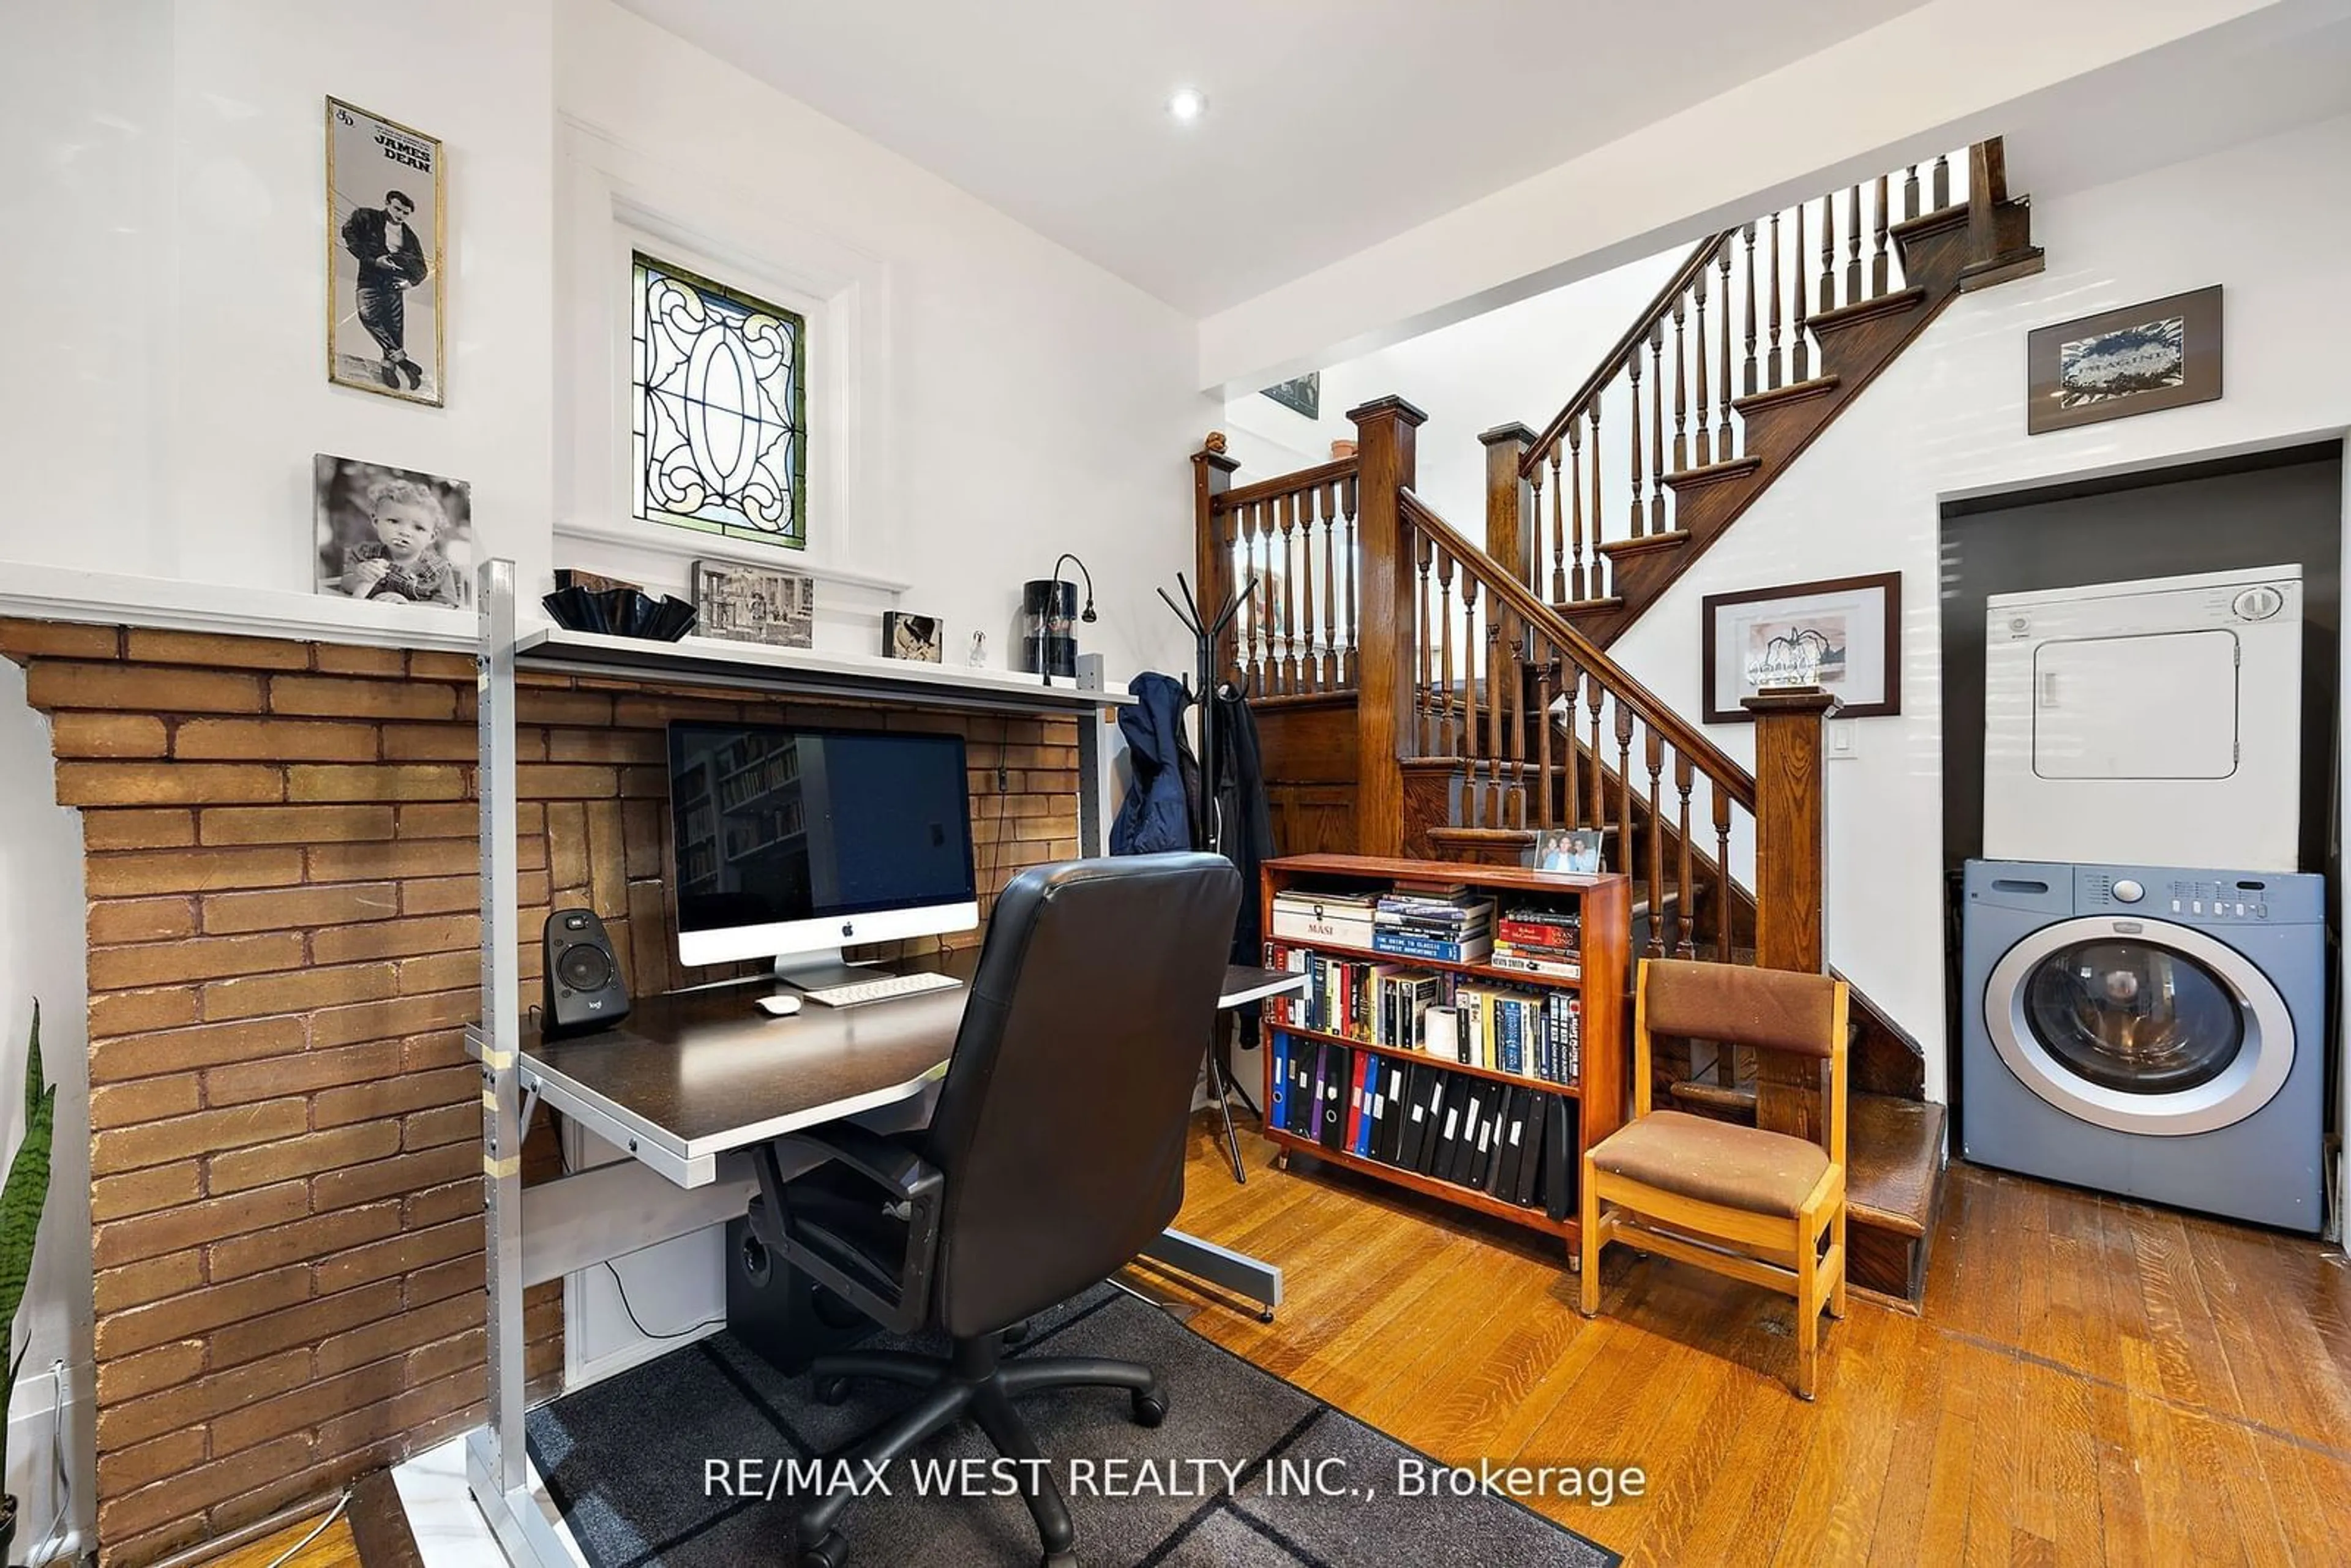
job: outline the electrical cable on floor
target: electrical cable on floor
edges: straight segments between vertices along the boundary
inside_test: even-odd
[[[687,1337],[709,1327],[722,1325],[727,1321],[724,1316],[705,1320],[684,1329],[669,1333],[656,1333],[646,1328],[637,1317],[630,1301],[621,1276],[611,1261],[607,1259],[602,1265],[611,1276],[623,1311],[639,1333],[645,1338],[664,1341]]]
[[[281,1568],[306,1549],[330,1527],[345,1510],[352,1494],[348,1487],[338,1499],[332,1510],[303,1539],[270,1563],[266,1568]]]
[[[66,1364],[62,1359],[53,1361],[51,1372],[53,1384],[52,1437],[54,1477],[63,1495],[51,1526],[25,1557],[27,1564],[39,1565],[52,1561],[54,1551],[63,1545],[72,1514],[71,1476],[62,1441],[62,1427],[66,1400],[61,1382]]]

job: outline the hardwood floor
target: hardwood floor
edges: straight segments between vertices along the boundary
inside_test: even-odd
[[[1817,1404],[1788,1393],[1790,1302],[1782,1297],[1612,1248],[1600,1319],[1582,1320],[1562,1247],[1327,1168],[1290,1175],[1270,1168],[1271,1145],[1243,1134],[1251,1179],[1236,1186],[1204,1120],[1196,1126],[1183,1228],[1281,1264],[1290,1297],[1270,1326],[1166,1273],[1137,1276],[1206,1335],[1444,1461],[1642,1466],[1646,1494],[1603,1508],[1550,1498],[1528,1501],[1638,1564],[2336,1564],[2351,1562],[2351,1264],[2321,1245],[1954,1165],[1922,1316],[1858,1298],[1825,1342]],[[350,1568],[360,1560],[341,1520],[288,1568]],[[262,1568],[308,1531],[299,1524],[225,1560],[235,1568]]]
[[[1270,1326],[1244,1311],[1207,1304],[1188,1320],[1199,1332],[1444,1461],[1643,1466],[1647,1494],[1603,1508],[1550,1498],[1529,1502],[1637,1563],[2340,1563],[2351,1562],[2351,1267],[2335,1248],[1954,1165],[1921,1316],[1860,1299],[1825,1341],[1817,1404],[1799,1403],[1785,1386],[1793,1354],[1787,1299],[1614,1247],[1605,1264],[1602,1317],[1582,1320],[1562,1248],[1332,1169],[1288,1174],[1270,1168],[1271,1145],[1244,1135],[1250,1181],[1237,1186],[1202,1122],[1196,1132],[1182,1228],[1282,1265],[1289,1299]],[[1210,1302],[1197,1289],[1155,1272],[1150,1285],[1170,1300]]]
[[[297,1554],[287,1558],[281,1568],[363,1568],[350,1523],[339,1518]],[[305,1539],[317,1525],[316,1518],[297,1522],[216,1560],[214,1568],[266,1568]]]

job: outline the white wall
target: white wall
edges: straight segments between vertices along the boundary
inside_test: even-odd
[[[89,1145],[81,832],[78,814],[54,805],[47,722],[24,705],[24,674],[16,665],[0,659],[0,1172],[22,1135],[26,1050],[34,1003],[42,1005],[44,1072],[57,1088],[49,1194],[11,1356],[23,1353],[22,1375],[11,1399],[5,1488],[19,1499],[18,1561],[47,1533],[57,1512],[51,1437],[54,1363],[65,1361],[65,1438],[77,1526],[87,1542],[94,1507],[93,1438],[89,1424],[94,1372]]]
[[[9,372],[0,379],[0,448],[12,476],[10,505],[0,516],[0,560],[192,580],[235,591],[310,589],[310,455],[321,450],[444,474],[473,483],[476,528],[486,545],[544,565],[551,441],[547,292],[552,143],[551,0],[413,0],[398,15],[294,0],[140,0],[135,5],[10,7],[6,113],[12,141],[38,177],[9,192],[4,280],[9,305]],[[444,138],[450,164],[448,407],[430,410],[329,385],[324,377],[323,98],[329,92]]]
[[[2132,57],[2210,32],[2262,31],[2329,20],[2328,6],[2291,0],[1928,0],[1887,22],[1204,319],[1200,329],[1199,384],[1238,391],[1269,383],[1342,356],[1352,356],[1702,235],[1800,198],[2003,131],[2022,114],[2064,109],[2088,90],[2113,90],[2098,74]]]
[[[2351,205],[2310,195],[2338,185],[2351,153],[2351,119],[2342,119],[2034,206],[2034,236],[2048,253],[2044,275],[1959,298],[1613,649],[1617,658],[1686,715],[1699,712],[1699,599],[1708,592],[1887,570],[1904,573],[1902,715],[1854,722],[1857,757],[1829,770],[1831,958],[1928,1046],[1928,1095],[1944,1095],[1938,586],[1939,504],[1947,498],[2341,434],[2351,423],[2351,388],[2335,370],[2351,352],[2351,323],[2323,305],[2342,291],[2351,244]],[[2225,286],[2226,393],[2221,401],[2040,436],[2025,434],[2025,337],[2032,328],[2218,282]],[[1751,759],[1752,728],[1723,725],[1709,733],[1732,756]]]
[[[847,566],[906,584],[901,605],[946,618],[950,658],[960,655],[974,627],[987,631],[995,664],[1005,666],[1021,580],[1049,576],[1060,550],[1075,550],[1092,571],[1101,622],[1081,631],[1081,647],[1104,654],[1113,676],[1181,658],[1186,644],[1153,591],[1191,560],[1186,456],[1214,420],[1217,405],[1190,392],[1193,321],[925,171],[604,0],[561,0],[558,35],[558,109],[591,138],[577,157],[595,157],[664,225],[778,273],[854,280],[862,334],[887,333],[887,356],[864,352],[862,441],[881,447],[859,499],[864,534]],[[568,481],[561,517],[609,518],[622,503],[591,474]],[[590,229],[611,223],[579,189],[576,169],[567,172],[567,223]],[[811,493],[811,534],[825,528],[836,498]],[[682,583],[685,559],[709,543],[691,536],[670,567]],[[870,619],[836,633],[820,618],[820,635],[876,637]],[[860,594],[820,581],[819,600]],[[593,406],[566,409],[567,422],[598,418]],[[573,235],[566,256],[594,257]],[[566,541],[567,559],[590,553]]]
[[[1660,253],[1323,370],[1319,420],[1311,421],[1255,392],[1235,397],[1227,404],[1227,424],[1287,449],[1321,453],[1311,462],[1326,461],[1330,440],[1356,438],[1346,411],[1388,393],[1401,395],[1429,417],[1416,434],[1417,493],[1448,521],[1476,540],[1484,538],[1484,450],[1477,439],[1480,433],[1515,422],[1539,433],[1572,396],[1687,254],[1683,248]],[[1250,466],[1235,475],[1243,484],[1281,471]]]

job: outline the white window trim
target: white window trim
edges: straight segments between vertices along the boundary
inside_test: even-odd
[[[559,131],[566,177],[558,221],[558,465],[555,534],[561,566],[612,561],[624,575],[639,556],[670,563],[682,582],[695,559],[725,559],[791,570],[893,597],[912,585],[892,564],[902,559],[888,444],[889,265],[880,258],[771,212],[772,195],[716,185],[657,164],[594,127],[566,116]],[[807,322],[807,549],[797,550],[633,517],[631,262],[639,251],[800,313]]]

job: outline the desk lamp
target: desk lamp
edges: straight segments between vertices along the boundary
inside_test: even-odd
[[[1023,587],[1023,668],[1039,673],[1047,686],[1055,674],[1075,677],[1076,641],[1071,626],[1076,620],[1090,623],[1098,622],[1090,571],[1075,555],[1065,551],[1055,562],[1050,579],[1029,580]],[[1077,612],[1076,585],[1066,581],[1061,576],[1062,562],[1075,563],[1086,584],[1086,600],[1082,614]]]

